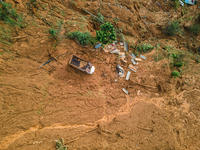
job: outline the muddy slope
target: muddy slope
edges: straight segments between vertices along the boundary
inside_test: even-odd
[[[189,33],[182,36],[169,37],[162,33],[164,27],[170,20],[181,17],[181,7],[176,12],[172,9],[167,12],[163,11],[154,1],[93,1],[95,2],[76,0],[70,2],[66,1],[53,0],[49,1],[45,0],[38,1],[36,5],[32,5],[25,0],[5,0],[13,4],[17,11],[22,13],[27,25],[24,29],[14,29],[13,37],[21,37],[12,39],[12,46],[0,43],[0,150],[50,150],[55,149],[56,141],[63,137],[68,149],[104,149],[167,150],[192,150],[200,148],[200,98],[200,64],[191,59],[194,55],[186,57],[188,63],[183,66],[181,78],[172,78],[171,73],[170,60],[163,56],[165,52],[161,44],[173,47],[184,52],[188,50],[187,45],[192,50],[196,48],[200,42],[199,37],[191,39]],[[128,71],[127,65],[120,61],[116,55],[106,53],[100,49],[95,50],[91,47],[84,47],[71,40],[65,38],[66,33],[77,30],[88,31],[95,36],[95,31],[100,25],[93,21],[90,15],[83,11],[83,8],[93,13],[100,9],[105,18],[111,20],[116,27],[122,28],[126,39],[132,46],[144,42],[154,45],[161,43],[160,49],[154,49],[149,53],[143,54],[147,59],[139,64],[137,73],[131,73],[130,81],[118,78],[116,72],[116,65],[120,64]],[[93,63],[96,69],[94,74],[88,75],[70,67],[68,63],[73,53]],[[55,27],[60,33],[57,41],[49,36],[48,29]],[[186,18],[193,14],[196,7],[191,6],[184,17]],[[38,67],[47,61],[64,53],[66,53],[47,64],[39,69]],[[121,88],[125,88],[131,93],[127,98]],[[64,22],[61,26],[57,25],[59,19]],[[159,55],[163,55],[162,59],[154,61]],[[170,6],[159,1],[166,9]],[[126,58],[129,64],[131,62],[130,58]],[[118,23],[112,20],[117,17]],[[187,18],[183,24],[188,22]],[[0,25],[5,25],[2,21]],[[135,50],[130,48],[131,52]]]

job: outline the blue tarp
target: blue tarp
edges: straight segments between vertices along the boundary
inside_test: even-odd
[[[193,5],[195,4],[195,0],[185,0],[185,3]]]

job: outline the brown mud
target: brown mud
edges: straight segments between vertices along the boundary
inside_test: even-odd
[[[169,37],[162,33],[163,27],[171,20],[179,18],[188,18],[192,15],[200,13],[196,6],[189,6],[186,14],[181,17],[181,6],[176,12],[170,4],[158,1],[163,7],[157,5],[155,0],[149,1],[135,1],[123,0],[117,2],[105,0],[101,1],[92,1],[76,0],[72,1],[58,0],[41,0],[34,6],[28,6],[28,0],[5,0],[12,3],[18,12],[23,12],[27,27],[22,29],[16,28],[13,33],[14,38],[11,46],[0,43],[0,58],[0,150],[54,150],[56,144],[55,140],[64,139],[68,149],[81,150],[88,149],[119,149],[142,150],[200,150],[200,64],[188,57],[187,65],[183,66],[181,78],[172,78],[169,59],[165,57],[159,61],[154,60],[162,50],[156,48],[149,53],[143,54],[147,59],[139,63],[137,73],[132,72],[129,81],[117,77],[116,65],[120,64],[127,73],[130,59],[127,55],[128,65],[122,62],[113,54],[106,53],[100,49],[96,50],[88,46],[84,47],[71,40],[65,38],[65,33],[78,30],[83,31],[89,31],[93,36],[99,27],[82,8],[94,13],[98,10],[117,27],[122,28],[126,39],[129,43],[129,49],[133,51],[130,46],[145,42],[154,45],[161,43],[183,51],[188,51],[194,54],[199,42],[199,36],[191,39],[191,34],[186,32],[184,36]],[[68,62],[73,54],[93,63],[96,69],[93,75],[88,75],[69,66]],[[61,26],[57,44],[48,32],[49,25],[55,25],[59,18],[65,23]],[[66,52],[66,54],[59,57],[39,69],[37,68],[45,62]],[[130,93],[127,98],[121,88],[126,88]],[[190,21],[185,19],[181,24],[184,25]],[[117,18],[119,22],[114,22],[112,18]],[[42,18],[48,19],[46,23]]]

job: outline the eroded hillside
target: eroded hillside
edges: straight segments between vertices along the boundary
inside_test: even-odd
[[[179,7],[176,11],[172,2],[157,1],[162,7],[157,4],[155,0],[134,1],[124,0],[113,1],[103,0],[95,0],[91,1],[81,0],[68,1],[64,0],[5,0],[6,3],[11,3],[23,20],[21,25],[12,26],[1,19],[0,67],[0,150],[48,150],[56,149],[56,140],[63,138],[68,149],[98,149],[169,150],[198,150],[200,146],[200,74],[199,52],[200,42],[200,36],[190,30],[193,25],[199,24],[199,5]],[[121,61],[117,55],[104,52],[101,48],[96,49],[92,46],[82,46],[78,41],[67,38],[67,34],[73,31],[89,32],[92,36],[96,36],[96,30],[100,30],[100,24],[90,13],[96,15],[100,14],[117,28],[121,30],[128,44],[129,52],[126,54],[127,64]],[[120,64],[127,72],[131,59],[127,54],[132,53],[144,55],[147,59],[139,63],[137,73],[132,72],[129,80],[117,77],[116,65]],[[93,75],[89,75],[69,66],[68,62],[73,54],[93,63],[96,69]],[[181,32],[174,36],[166,35],[166,29],[173,20],[179,20]],[[137,49],[142,43],[151,44],[155,48],[147,53]],[[180,69],[172,65],[177,60],[184,64]],[[180,72],[180,77],[171,77],[174,70]],[[56,37],[52,36],[48,31],[53,28],[56,32]],[[125,88],[131,93],[127,96],[121,89]],[[37,68],[52,58],[56,58],[40,68]],[[175,60],[174,55],[178,56]]]

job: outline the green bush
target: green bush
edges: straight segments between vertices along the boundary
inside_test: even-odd
[[[191,27],[190,28],[191,32],[195,35],[198,35],[196,34],[200,33],[200,25],[195,25]]]
[[[73,40],[77,39],[80,44],[83,45],[95,44],[96,42],[95,38],[88,32],[83,33],[79,31],[74,31],[76,32],[72,32],[68,34],[68,37],[71,39],[75,39]]]
[[[174,66],[177,66],[175,67],[179,68],[183,66],[185,64],[181,62],[179,63],[175,63]]]
[[[167,25],[166,33],[171,36],[173,36],[177,34],[177,33],[181,33],[181,29],[179,23],[179,21],[176,21],[172,22],[168,27]]]
[[[196,58],[196,62],[199,63],[200,63],[200,58]]]
[[[177,71],[173,71],[172,74],[173,77],[180,77],[180,73]]]
[[[16,26],[23,27],[22,24],[23,21],[20,15],[18,15],[15,9],[13,9],[11,4],[10,3],[0,2],[0,5],[3,7],[0,7],[0,20],[4,21],[3,22],[12,26]]]
[[[50,28],[52,29],[49,29],[49,33],[51,34],[53,38],[56,38],[57,34],[57,32],[54,28]]]
[[[96,31],[97,40],[101,42],[102,44],[106,44],[111,43],[116,40],[116,34],[114,30],[114,26],[109,22],[106,23],[100,26],[101,30],[100,31]]]
[[[146,43],[144,43],[138,46],[137,47],[137,51],[141,53],[147,53],[151,51],[151,50],[155,48],[155,47],[150,45]]]

